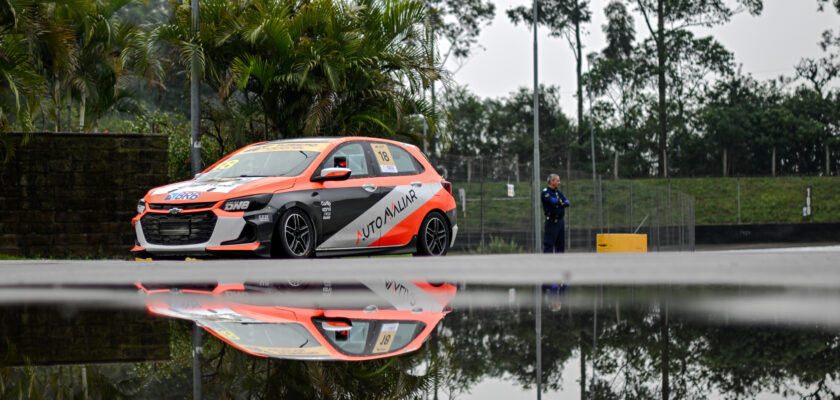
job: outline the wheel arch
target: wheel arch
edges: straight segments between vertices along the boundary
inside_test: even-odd
[[[314,229],[315,245],[317,249],[317,245],[320,241],[321,226],[320,221],[314,218],[309,206],[300,201],[293,200],[276,207],[276,210],[273,214],[273,221],[271,237],[271,251],[272,257],[276,257],[276,246],[280,243],[276,237],[278,231],[278,227],[281,222],[283,215],[288,211],[294,209],[300,210],[308,219]]]

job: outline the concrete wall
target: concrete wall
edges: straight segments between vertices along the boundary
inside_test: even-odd
[[[166,135],[114,134],[35,133],[31,135],[27,145],[17,147],[15,157],[7,163],[0,165],[0,254],[34,257],[111,258],[125,258],[135,242],[130,220],[136,213],[136,201],[150,188],[167,182],[167,153],[168,143]],[[19,142],[22,136],[12,133],[12,141]]]

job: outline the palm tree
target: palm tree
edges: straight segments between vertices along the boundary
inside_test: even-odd
[[[73,71],[73,93],[79,102],[79,130],[86,131],[96,127],[98,120],[111,111],[138,111],[138,103],[129,89],[129,82],[135,77],[131,74],[133,66],[131,62],[146,63],[136,68],[143,72],[148,71],[147,76],[153,83],[159,75],[154,65],[154,58],[142,53],[144,39],[138,27],[130,22],[119,18],[118,11],[136,0],[113,0],[106,3],[92,0],[76,0],[84,2],[87,7],[80,12],[70,13],[75,31],[75,44],[78,49],[78,68]]]
[[[429,121],[434,133],[439,114],[422,100],[422,88],[441,78],[439,66],[429,67],[422,27],[425,16],[422,2],[414,0],[383,1],[379,0],[337,1],[256,0],[248,2],[225,0],[205,0],[200,3],[201,29],[197,36],[192,36],[189,4],[175,6],[173,21],[156,29],[153,40],[168,44],[172,56],[187,70],[194,56],[198,58],[203,74],[203,82],[217,94],[218,101],[203,103],[214,131],[219,126],[227,126],[227,137],[239,142],[243,136],[255,140],[324,134],[343,135],[401,136],[415,142],[423,141],[413,130],[414,125],[408,115],[422,113]],[[222,136],[212,131],[217,140]],[[227,118],[221,125],[220,116]]]
[[[9,0],[0,9],[0,70],[0,145],[4,150],[6,162],[12,157],[17,144],[6,134],[13,125],[24,131],[32,131],[32,116],[35,110],[39,108],[41,95],[46,88],[45,79],[35,70],[38,62],[32,51],[46,47],[42,44],[50,42],[41,39],[56,35],[54,25],[44,17],[43,8],[49,3],[30,0]],[[24,145],[29,136],[25,135],[19,144]],[[56,57],[60,56],[61,49],[57,49]]]

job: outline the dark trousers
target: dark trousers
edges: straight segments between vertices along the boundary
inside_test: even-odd
[[[545,224],[545,229],[543,245],[543,253],[564,253],[565,249],[565,235],[564,222],[563,218],[550,217],[546,217]]]

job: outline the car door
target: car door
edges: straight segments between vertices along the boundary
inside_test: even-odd
[[[373,154],[375,178],[374,182],[383,193],[382,199],[377,207],[384,220],[377,246],[399,246],[408,244],[417,233],[424,217],[430,210],[432,199],[441,189],[443,185],[438,181],[423,181],[424,170],[422,164],[418,161],[406,150],[396,144],[386,142],[372,141],[370,144]]]
[[[382,197],[382,193],[372,181],[374,177],[368,144],[363,141],[352,141],[339,146],[327,156],[315,174],[319,176],[321,169],[344,165],[352,171],[348,180],[323,182],[323,187],[316,191],[316,202],[320,202],[322,225],[322,242],[318,245],[317,250],[351,249],[368,247],[379,239],[379,234],[368,222],[364,216],[365,212],[373,207]]]

